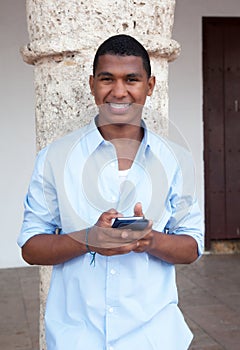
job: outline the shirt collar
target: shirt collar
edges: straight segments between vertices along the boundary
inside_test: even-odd
[[[97,115],[96,117],[92,119],[90,123],[87,125],[85,133],[86,138],[86,142],[88,149],[90,153],[93,153],[97,147],[101,144],[105,142],[105,139],[103,138],[96,125],[96,121]]]
[[[86,134],[84,135],[88,136],[86,139],[87,146],[90,153],[94,152],[100,144],[106,143],[107,141],[103,138],[96,125],[97,118],[98,116],[94,117],[96,118],[93,118],[86,128]],[[144,148],[150,147],[150,138],[149,131],[146,124],[144,120],[141,120],[141,126],[143,127],[144,131],[144,136],[141,143]]]

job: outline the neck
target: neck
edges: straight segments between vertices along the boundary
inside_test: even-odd
[[[97,126],[104,139],[110,141],[115,147],[118,159],[119,170],[124,170],[130,168],[133,162],[139,147],[144,135],[144,129],[139,125],[110,124],[112,125]]]
[[[117,139],[124,139],[125,141],[126,142],[130,140],[141,141],[143,137],[144,133],[143,129],[139,122],[139,125],[119,124],[99,125],[98,123],[98,127],[99,131],[105,140],[107,140],[111,142]]]

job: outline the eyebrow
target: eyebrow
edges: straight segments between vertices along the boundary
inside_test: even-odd
[[[112,76],[114,75],[108,72],[101,72],[97,74],[97,77],[106,76]]]
[[[136,77],[142,78],[144,76],[142,74],[138,73],[129,73],[131,74],[127,74],[127,77],[131,78],[132,76],[133,78]]]
[[[125,76],[129,78],[137,77],[141,78],[143,77],[142,74],[138,73],[130,73]],[[112,77],[113,75],[112,73],[108,72],[101,72],[97,74],[97,77],[106,76]]]

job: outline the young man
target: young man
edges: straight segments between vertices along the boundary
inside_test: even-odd
[[[141,350],[186,350],[191,342],[192,336],[177,305],[174,263],[192,263],[202,252],[203,244],[202,221],[191,180],[192,163],[189,154],[184,150],[149,131],[142,120],[142,113],[146,98],[152,94],[156,80],[151,74],[149,57],[143,46],[131,36],[117,35],[106,40],[98,49],[94,61],[93,74],[90,78],[90,88],[100,112],[89,125],[58,140],[39,153],[25,202],[25,216],[18,242],[22,249],[23,258],[30,264],[54,265],[45,318],[48,350],[101,350],[105,349],[124,350],[137,348]],[[144,216],[150,221],[144,229],[112,228],[113,219],[125,216]],[[58,228],[61,234],[54,234]]]

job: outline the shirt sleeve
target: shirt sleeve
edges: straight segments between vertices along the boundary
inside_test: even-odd
[[[178,217],[176,221],[176,215],[172,216],[169,222],[169,233],[172,234],[183,234],[188,235],[194,238],[196,241],[198,245],[198,255],[201,256],[204,250],[204,236],[203,219],[199,207],[197,200],[195,199],[191,206],[189,208],[188,212],[183,214],[182,217]]]
[[[17,242],[21,248],[32,236],[39,234],[51,234],[55,233],[56,228],[59,227],[59,211],[57,203],[57,198],[56,191],[50,180],[46,179],[44,170],[47,152],[47,147],[38,154],[28,190],[24,203],[24,216],[22,225]],[[49,200],[51,200],[51,206],[49,206]]]
[[[183,234],[188,235],[194,238],[198,245],[198,255],[201,256],[204,250],[204,231],[203,216],[200,210],[198,202],[195,191],[195,181],[192,174],[184,173],[183,168],[179,168],[175,176],[172,186],[172,190],[170,198],[171,216],[168,223],[166,227],[169,234]]]

